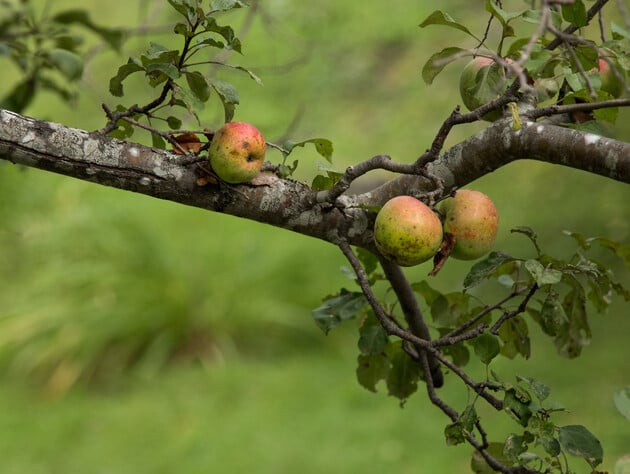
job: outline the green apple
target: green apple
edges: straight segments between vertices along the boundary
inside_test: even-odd
[[[498,211],[490,198],[481,192],[473,190],[458,190],[454,197],[450,197],[441,202],[439,208],[444,218],[444,232],[450,234],[454,237],[454,245],[450,255],[454,258],[464,260],[477,259],[490,251],[495,243],[498,229]]]
[[[266,142],[261,132],[254,126],[246,122],[228,122],[215,132],[209,148],[209,160],[212,168],[219,178],[228,183],[243,183],[251,180],[258,175],[263,164],[266,150]]]
[[[442,227],[440,219],[429,207],[414,197],[408,196],[397,196],[386,202],[377,215],[374,227],[374,241],[377,248],[385,257],[402,266],[411,266],[419,264],[433,257],[439,249],[442,241]]]

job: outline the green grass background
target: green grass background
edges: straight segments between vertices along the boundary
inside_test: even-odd
[[[263,225],[9,165],[0,166],[0,401],[0,464],[2,473],[41,473],[362,472],[366,473],[467,472],[468,447],[446,447],[441,433],[447,421],[420,391],[401,409],[395,399],[365,391],[355,381],[356,324],[351,322],[325,337],[310,320],[310,311],[328,294],[353,284],[338,270],[345,263],[340,253],[328,244]],[[426,148],[445,117],[458,102],[457,76],[462,64],[451,65],[433,86],[423,84],[419,69],[432,52],[451,45],[471,46],[461,34],[437,28],[422,30],[416,26],[435,8],[442,8],[480,33],[485,26],[480,2],[358,2],[265,0],[244,41],[244,57],[233,60],[254,69],[264,80],[263,88],[233,73],[223,76],[238,84],[242,102],[235,118],[254,122],[272,142],[290,129],[295,140],[323,136],[334,141],[337,170],[381,152],[403,161],[412,160]],[[502,220],[497,248],[520,254],[531,252],[524,238],[509,233],[509,228],[528,224],[539,233],[541,246],[562,256],[573,250],[572,240],[560,234],[565,229],[630,242],[630,190],[627,186],[582,172],[521,160],[472,184],[495,199]],[[617,302],[608,314],[593,316],[594,341],[577,360],[558,359],[551,343],[535,333],[531,360],[498,361],[495,368],[508,379],[516,373],[537,378],[552,386],[552,396],[571,411],[556,417],[559,424],[583,423],[600,438],[605,449],[605,470],[630,449],[630,424],[613,408],[612,393],[630,383],[630,368],[625,347],[630,329],[627,307]],[[121,58],[108,51],[90,61],[76,109],[43,93],[26,113],[90,130],[104,125],[100,102],[117,103],[106,93],[109,76],[144,39],[129,41]],[[112,3],[85,2],[95,20],[106,24],[134,26],[148,16],[166,25],[168,8],[155,2]],[[431,284],[447,292],[458,289],[469,265],[453,261]],[[320,159],[312,149],[299,149],[298,178],[311,180]],[[451,376],[441,393],[460,410],[466,405],[466,394]],[[516,428],[507,418],[483,412],[498,439]],[[143,103],[153,91],[129,80],[129,103]],[[203,114],[204,126],[213,127],[222,121],[218,105],[211,103]],[[479,126],[456,128],[449,144],[474,132]],[[601,253],[622,280],[629,282],[627,270]],[[407,270],[413,279],[425,279],[426,265]],[[628,140],[626,112],[615,132]],[[247,13],[242,10],[230,17],[238,27]],[[585,462],[575,461],[576,472],[588,472]],[[78,6],[72,1],[58,2],[53,7]],[[271,152],[268,159],[279,162],[280,156]],[[168,44],[167,34],[156,39]],[[7,64],[7,83],[13,76]]]

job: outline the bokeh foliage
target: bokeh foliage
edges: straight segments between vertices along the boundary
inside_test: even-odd
[[[168,377],[153,387],[175,391],[180,376],[190,385],[198,377],[162,371],[171,360],[201,361],[212,366],[222,359],[290,357],[297,352],[342,351],[356,336],[351,329],[323,340],[307,316],[323,295],[348,282],[334,270],[342,264],[339,254],[325,245],[256,224],[213,215],[35,172],[4,166],[0,168],[0,254],[3,366],[16,379],[30,373],[53,394],[65,392],[76,380],[99,381],[99,374],[117,374],[131,367],[142,376]],[[431,8],[400,1],[358,6],[353,2],[321,2],[316,5],[270,2],[266,11],[274,21],[255,20],[244,42],[244,63],[265,81],[262,88],[236,77],[242,103],[235,117],[255,121],[271,137],[282,137],[294,118],[298,118],[293,134],[304,138],[323,134],[335,142],[335,162],[339,168],[382,151],[403,159],[413,159],[423,150],[455,102],[456,65],[444,71],[443,81],[426,88],[420,76],[421,65],[447,36],[418,30],[416,24]],[[589,235],[606,235],[625,242],[630,238],[630,193],[623,185],[581,173],[524,161],[475,183],[497,201],[503,222],[498,247],[510,251],[528,244],[509,235],[508,228],[526,224],[536,228],[541,239],[560,252],[568,243],[560,231],[567,228]],[[108,53],[88,65],[76,109],[69,109],[51,94],[29,105],[24,112],[79,126],[99,128],[106,122],[97,104],[106,98],[107,82],[120,58]],[[302,357],[303,364],[285,364],[290,373],[301,373],[311,367],[351,379],[353,370],[335,358]],[[608,314],[602,326],[594,325],[594,335],[604,334],[610,347],[623,348],[623,335],[604,326],[628,327],[620,310]],[[215,368],[219,379],[198,382],[209,399],[243,389],[225,372]],[[90,10],[108,26],[130,21],[124,2],[115,3],[110,11]],[[434,284],[444,290],[460,287],[463,266],[456,263]],[[314,151],[295,150],[304,161],[299,170],[306,179],[316,171]],[[208,107],[199,113],[202,122],[217,125],[223,118],[223,108]],[[370,406],[366,398],[344,385],[348,398]],[[463,18],[475,12],[469,3],[453,5]],[[329,414],[333,420],[349,411],[351,404],[341,404]],[[593,357],[584,370],[597,370],[600,364],[616,364]],[[615,387],[572,389],[593,396]],[[213,436],[196,426],[196,443]],[[613,453],[622,454],[623,439],[611,443]],[[140,84],[130,84],[130,94],[144,94]],[[140,402],[121,396],[131,411]],[[248,367],[237,373],[257,380]],[[443,115],[423,114],[423,109],[444,111]],[[67,422],[78,430],[87,429],[76,420]],[[560,370],[548,369],[561,379],[568,366]],[[149,399],[152,391],[142,387],[138,392]],[[97,408],[112,414],[112,407],[96,404]],[[22,406],[8,395],[7,406]],[[88,400],[78,403],[89,416]],[[289,377],[277,378],[277,384],[289,383]],[[157,397],[156,410],[167,409]],[[410,271],[424,276],[426,267]],[[318,388],[303,382],[304,391]],[[264,411],[263,405],[253,404],[255,411]],[[466,126],[453,139],[470,131]],[[217,413],[210,410],[203,415],[212,418]],[[329,387],[326,397],[337,396]],[[272,416],[264,426],[274,425]],[[595,379],[585,377],[585,386]]]

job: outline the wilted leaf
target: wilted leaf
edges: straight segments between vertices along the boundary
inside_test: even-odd
[[[387,352],[391,365],[391,369],[388,374],[386,380],[389,395],[396,397],[403,403],[412,394],[417,390],[417,383],[423,373],[419,363],[411,358],[402,348],[400,343],[390,344],[389,348]]]
[[[562,279],[562,272],[542,265],[538,260],[531,259],[526,261],[524,265],[531,275],[538,286],[541,287],[547,285],[551,285],[559,283]]]
[[[529,407],[531,400],[526,392],[517,387],[506,390],[503,402],[503,407],[514,419],[524,427],[527,426],[532,415],[532,411]]]
[[[603,449],[599,440],[588,430],[584,426],[578,425],[568,425],[559,428],[559,441],[563,449],[568,453],[572,455],[584,458],[593,469],[601,463],[603,458]]]
[[[551,391],[550,387],[542,382],[532,378],[517,375],[517,379],[522,383],[526,384],[527,386],[540,402],[543,402],[550,395]]]
[[[356,371],[357,379],[360,385],[361,385],[369,391],[376,392],[376,384],[387,377],[387,375],[390,369],[390,364],[386,356],[379,354],[374,354],[368,355],[362,354],[358,356],[358,363]]]
[[[373,354],[379,354],[383,352],[389,343],[389,339],[386,332],[378,322],[375,321],[370,324],[366,322],[360,329],[360,335],[358,343],[359,350],[364,354],[368,355]]]
[[[528,333],[528,327],[526,322],[522,317],[518,316],[505,321],[501,326],[498,334],[503,342],[501,349],[501,354],[506,357],[513,358],[520,353],[526,360],[531,356],[531,351],[530,339]]]
[[[527,226],[520,226],[510,230],[511,233],[520,233],[528,237],[533,244],[539,256],[542,253],[539,247],[537,240],[537,235],[535,231],[531,228]]]

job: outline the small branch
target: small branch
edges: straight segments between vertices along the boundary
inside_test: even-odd
[[[415,293],[403,271],[400,266],[379,255],[379,262],[398,299],[406,321],[412,333],[422,339],[427,341],[431,341],[431,336],[416,298]],[[439,389],[443,384],[443,376],[439,364],[435,358],[428,356],[428,362],[430,370],[424,374],[430,374],[432,381],[432,385]],[[422,359],[422,353],[426,351],[421,347],[415,347]]]
[[[444,336],[437,340],[433,341],[433,345],[443,345],[441,341],[445,341],[445,345],[449,345],[447,341],[451,340],[461,334],[466,330],[476,324],[481,319],[493,311],[501,308],[506,303],[513,298],[523,293],[527,289],[522,287],[522,289],[514,291],[504,298],[496,303],[485,307],[479,313],[448,333]],[[478,328],[472,331],[478,330]],[[463,340],[470,338],[468,337]]]
[[[524,312],[526,309],[529,302],[539,288],[539,286],[535,283],[534,283],[527,294],[516,309],[510,312],[504,313],[495,323],[490,329],[490,333],[497,335],[502,324],[506,321]]]
[[[589,23],[599,12],[608,1],[609,0],[597,0],[591,7],[587,12],[587,23]],[[563,40],[559,37],[557,37],[546,46],[546,50],[553,50],[562,44]],[[580,28],[574,25],[571,25],[561,32],[567,34],[572,34]]]
[[[374,311],[377,318],[382,326],[389,335],[393,335],[411,343],[415,346],[420,348],[424,351],[436,352],[434,348],[430,346],[430,342],[415,335],[401,327],[393,321],[378,301],[371,288],[369,280],[360,262],[350,246],[347,242],[344,241],[339,244],[340,249],[351,265],[356,274],[359,285],[368,302]]]
[[[568,114],[578,112],[591,112],[599,109],[617,107],[625,107],[630,106],[630,99],[625,98],[623,99],[612,99],[599,102],[585,103],[580,103],[561,105],[553,105],[532,110],[524,113],[525,116],[533,120],[545,116],[550,116],[562,114]]]

